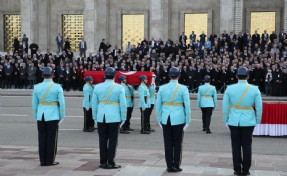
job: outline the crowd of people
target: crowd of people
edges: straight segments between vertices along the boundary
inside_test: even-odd
[[[129,43],[121,49],[117,45],[113,46],[103,38],[98,51],[94,54],[89,52],[85,58],[87,45],[84,39],[79,43],[80,57],[75,57],[69,44],[69,40],[66,40],[63,47],[63,38],[60,34],[56,37],[57,45],[59,51],[55,53],[50,52],[48,48],[44,55],[39,49],[38,45],[33,42],[30,46],[26,36],[19,47],[19,40],[14,47],[13,55],[8,53],[0,58],[0,88],[33,88],[33,85],[42,81],[41,73],[44,66],[50,66],[54,71],[54,81],[60,83],[66,91],[73,90],[82,90],[84,83],[84,74],[86,70],[103,71],[108,67],[113,67],[119,71],[151,71],[155,73],[156,77],[155,84],[159,86],[169,82],[168,71],[171,67],[175,66],[179,68],[181,72],[179,82],[187,86],[190,92],[197,92],[198,87],[202,84],[205,75],[209,75],[211,79],[210,83],[215,86],[217,91],[223,93],[228,85],[236,83],[236,72],[239,66],[246,66],[250,72],[250,77],[248,82],[259,87],[260,91],[266,95],[279,96],[287,96],[287,34],[282,31],[278,35],[273,32],[269,34],[265,31],[260,36],[256,31],[252,35],[247,31],[242,31],[237,34],[224,32],[218,35],[213,33],[208,37],[203,32],[199,37],[193,32],[188,36],[183,32],[176,41],[169,39],[165,42],[160,38],[156,39],[152,38],[149,41],[145,39],[136,45]],[[28,54],[28,48],[32,51]]]

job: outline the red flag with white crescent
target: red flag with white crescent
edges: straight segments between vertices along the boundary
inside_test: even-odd
[[[117,78],[121,75],[123,75],[127,77],[127,84],[134,85],[140,85],[141,83],[139,77],[139,76],[143,75],[147,76],[148,80],[148,84],[149,86],[152,82],[152,78],[154,74],[153,72],[149,72],[147,71],[143,72],[137,71],[117,71],[116,74],[115,82],[120,83],[119,79]],[[97,84],[103,82],[104,82],[104,71],[86,71],[85,73],[85,77],[88,76],[92,76],[95,84]]]

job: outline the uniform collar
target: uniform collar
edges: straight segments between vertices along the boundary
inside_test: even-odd
[[[50,78],[46,79],[48,78],[44,79],[44,82],[52,82],[53,81],[52,78]]]
[[[238,83],[245,84],[249,83],[246,81],[248,80],[238,80]]]
[[[170,83],[178,83],[178,80],[170,80]]]
[[[205,85],[210,85],[210,83],[205,83]]]
[[[114,80],[112,79],[106,79],[105,82],[114,82]]]

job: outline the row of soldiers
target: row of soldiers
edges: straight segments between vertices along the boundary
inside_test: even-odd
[[[146,84],[148,80],[146,75],[141,75],[139,78],[141,82],[140,86],[138,87],[139,97],[139,102],[138,106],[141,112],[141,134],[149,134],[155,130],[151,128],[150,121],[150,117],[152,113],[154,107],[155,101],[155,91],[156,93],[154,82],[150,85]],[[94,87],[93,84],[93,78],[90,76],[86,76],[85,79],[86,83],[83,88],[83,93],[84,97],[82,106],[84,111],[84,125],[83,132],[92,132],[96,129],[94,122],[92,118],[92,99]],[[122,75],[118,77],[125,91],[125,94],[127,110],[126,111],[127,115],[125,123],[121,126],[120,133],[128,134],[135,130],[130,127],[130,121],[132,114],[135,102],[134,101],[134,92],[135,90],[133,86],[127,84],[127,80],[126,76]]]
[[[83,106],[85,114],[85,120],[93,121],[97,122],[99,138],[100,158],[100,168],[107,169],[117,169],[122,166],[115,164],[115,157],[119,131],[130,131],[128,111],[128,102],[133,101],[134,95],[126,83],[126,77],[120,77],[121,85],[114,82],[116,71],[113,67],[108,67],[105,71],[105,82],[96,85],[93,90],[91,77],[86,77],[87,84],[84,87],[84,97]],[[260,123],[262,114],[262,101],[261,94],[258,87],[248,84],[249,70],[245,67],[240,67],[237,72],[238,83],[228,87],[224,95],[223,102],[223,106],[224,122],[229,126],[231,136],[233,163],[234,175],[250,175],[249,170],[251,166],[251,156],[252,134],[255,125]],[[165,156],[167,167],[167,172],[182,172],[181,168],[182,144],[184,131],[189,127],[191,120],[191,116],[189,92],[187,87],[178,83],[180,75],[180,70],[173,66],[169,71],[170,82],[161,86],[158,92],[156,102],[156,120],[163,131],[165,152]],[[34,117],[37,122],[39,138],[39,153],[41,166],[49,166],[58,165],[60,162],[55,162],[56,148],[57,144],[58,126],[63,120],[65,116],[65,104],[63,90],[59,84],[55,84],[52,79],[53,75],[53,70],[49,67],[45,67],[43,71],[44,82],[36,85],[33,92],[32,103]],[[210,134],[211,132],[209,128],[210,119],[206,119],[205,116],[211,116],[212,112],[216,106],[216,87],[209,85],[210,79],[208,75],[204,78],[206,83],[199,88],[198,99],[198,106],[202,109],[203,115],[203,130]],[[141,112],[142,127],[141,134],[148,134],[153,131],[150,127],[151,99],[151,92],[147,84],[147,77],[143,75],[138,78],[142,81],[139,90],[139,105]],[[93,130],[87,127],[92,125],[87,123],[83,130]]]

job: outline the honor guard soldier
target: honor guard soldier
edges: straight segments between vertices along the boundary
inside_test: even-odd
[[[141,84],[138,89],[139,97],[139,106],[141,113],[141,134],[150,134],[150,132],[148,129],[148,125],[149,111],[150,106],[151,108],[150,101],[150,95],[149,90],[147,85],[147,81],[148,81],[146,76],[145,75],[141,75],[139,78],[141,82]]]
[[[53,70],[49,67],[44,67],[42,73],[44,80],[42,83],[35,85],[33,92],[32,100],[33,116],[37,122],[38,132],[39,148],[40,166],[50,166],[57,165],[60,163],[55,161],[57,149],[58,131],[58,126],[63,120],[65,116],[65,103],[63,91],[62,87],[58,84],[55,84],[52,79],[53,75]]]
[[[118,135],[119,129],[124,123],[126,119],[127,107],[124,87],[114,82],[114,80],[116,73],[115,69],[111,67],[107,67],[105,71],[105,82],[100,84],[96,85],[93,93],[92,101],[92,105],[93,119],[97,121],[98,127],[99,140],[100,156],[100,168],[107,169],[116,169],[121,167],[115,163],[114,159],[116,154],[116,149],[118,141]]]
[[[260,123],[262,114],[262,101],[261,94],[258,87],[248,84],[249,72],[246,67],[240,67],[237,72],[238,83],[228,86],[225,92],[223,100],[223,107],[224,121],[229,127],[231,135],[231,143],[232,149],[233,163],[234,175],[250,175],[249,170],[251,166],[252,146],[252,136],[255,125]],[[242,149],[243,155],[240,153]],[[255,107],[256,113],[254,110]]]
[[[147,129],[149,132],[155,132],[155,130],[151,128],[150,121],[150,117],[152,113],[154,107],[155,101],[155,83],[153,83],[149,86],[148,87],[150,95],[150,108],[148,108],[149,114],[148,116]]]
[[[197,104],[199,108],[201,108],[202,113],[203,131],[206,131],[207,134],[212,132],[210,130],[210,125],[212,113],[215,108],[216,108],[217,102],[217,95],[215,86],[210,85],[210,76],[208,75],[207,74],[204,78],[205,84],[199,87],[198,91],[197,100]]]
[[[132,113],[134,105],[134,88],[130,85],[127,84],[127,80],[126,76],[122,75],[118,77],[121,82],[121,85],[124,87],[125,91],[126,100],[127,108],[127,116],[126,120],[124,124],[120,130],[120,133],[128,134],[131,132],[129,131],[134,131],[134,129],[130,128],[130,120],[132,116]]]
[[[83,88],[83,91],[84,97],[82,105],[84,113],[84,126],[83,131],[86,132],[93,132],[95,129],[94,125],[94,121],[92,117],[92,113],[91,104],[93,92],[93,78],[90,76],[86,76],[85,79],[86,83]]]
[[[162,86],[159,89],[156,102],[156,119],[160,126],[163,130],[164,141],[165,151],[165,156],[167,167],[167,172],[179,172],[183,170],[180,167],[181,162],[182,150],[182,144],[184,131],[187,129],[191,120],[190,101],[188,88],[185,86],[178,83],[178,80],[180,76],[180,72],[178,68],[172,67],[170,70],[169,75],[171,79],[169,83]]]

